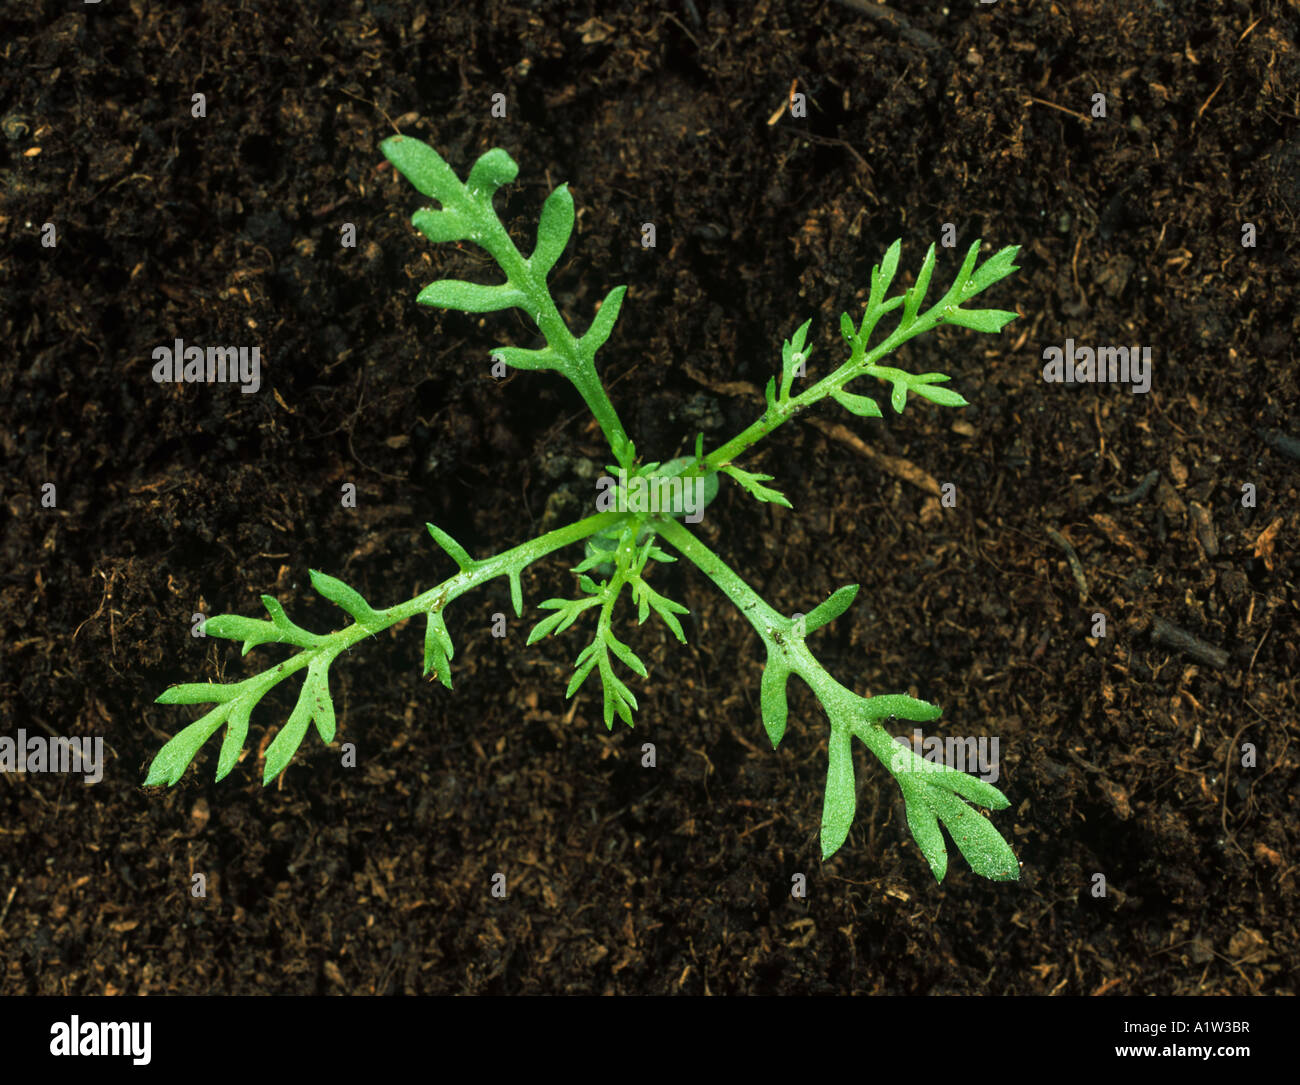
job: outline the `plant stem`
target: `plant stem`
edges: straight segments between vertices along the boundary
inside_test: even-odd
[[[620,466],[629,469],[631,465],[626,456],[627,434],[591,359],[585,358],[553,300],[546,282],[523,256],[498,219],[494,218],[478,241],[496,260],[510,283],[526,295],[533,316],[549,347],[562,357],[566,364],[560,372],[573,384],[596,419]]]
[[[795,397],[769,407],[761,417],[741,433],[707,456],[705,462],[707,470],[715,470],[731,462],[746,449],[801,411],[824,398],[859,375],[873,375],[874,363],[880,358],[892,352],[905,342],[929,330],[942,321],[942,306],[937,304],[906,326],[901,325],[885,339],[858,361],[857,347],[849,360]]]
[[[258,691],[258,697],[285,678],[308,665],[322,653],[333,657],[369,637],[400,622],[425,613],[440,611],[450,602],[467,591],[498,576],[507,575],[514,579],[528,565],[554,551],[616,525],[629,514],[616,512],[600,513],[555,530],[486,559],[473,562],[459,573],[405,602],[375,612],[375,619],[365,624],[355,622],[331,633],[322,635],[321,643],[302,649],[281,663],[242,681]]]
[[[733,570],[713,551],[675,520],[665,520],[655,528],[670,544],[691,561],[729,597],[758,633],[768,650],[770,663],[779,657],[784,668],[800,676],[815,694],[831,721],[840,720],[888,767],[894,741],[884,727],[866,717],[863,712],[864,698],[839,682],[816,658],[796,630],[796,623],[771,607]]]

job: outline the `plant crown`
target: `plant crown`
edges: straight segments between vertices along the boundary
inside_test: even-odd
[[[868,376],[889,386],[889,406],[900,415],[913,395],[947,408],[967,405],[942,372],[914,374],[879,362],[907,341],[944,323],[995,334],[1018,314],[1006,310],[965,308],[966,302],[1013,272],[1018,246],[1005,247],[979,265],[980,240],[971,245],[951,287],[933,304],[923,309],[936,261],[931,243],[913,286],[890,297],[902,241],[895,241],[871,272],[869,299],[859,324],[842,314],[840,329],[849,357],[796,395],[793,387],[811,355],[806,320],[781,347],[781,370],[765,386],[766,409],[751,426],[707,455],[697,435],[694,455],[666,463],[641,463],[595,368],[595,354],[610,339],[627,287],[610,289],[583,335],[575,337],[551,296],[546,280],[569,241],[575,219],[572,195],[563,183],[545,198],[531,255],[522,255],[492,206],[495,192],[518,174],[515,162],[499,147],[480,155],[464,183],[434,149],[415,138],[396,136],[383,141],[380,149],[400,174],[440,206],[415,211],[411,223],[432,242],[472,242],[490,253],[506,278],[496,285],[444,279],[426,285],[415,299],[421,304],[481,314],[516,307],[535,323],[547,345],[539,349],[498,346],[491,358],[517,369],[554,371],[574,385],[601,428],[615,462],[609,470],[626,472],[628,494],[613,488],[614,507],[478,560],[444,531],[428,523],[431,538],[455,563],[458,573],[406,601],[378,610],[351,586],[321,572],[309,572],[314,590],[344,611],[351,621],[335,632],[314,634],[294,623],[273,596],[261,596],[269,621],[223,613],[205,620],[206,634],[243,642],[243,653],[266,643],[293,648],[289,658],[239,682],[176,684],[156,699],[164,705],[212,704],[212,708],[165,743],[151,764],[145,785],[175,784],[208,738],[225,726],[215,779],[229,775],[245,746],[252,710],[268,691],[295,672],[307,670],[295,707],[266,749],[262,782],[267,785],[284,771],[313,723],[322,742],[333,742],[336,726],[328,669],[342,651],[408,618],[424,618],[424,671],[450,689],[453,646],[444,617],[445,607],[468,591],[498,577],[507,577],[514,613],[522,618],[521,571],[563,546],[586,541],[586,556],[574,568],[580,595],[574,599],[547,599],[526,643],[564,632],[589,610],[596,611],[596,630],[577,658],[565,698],[572,697],[594,672],[601,686],[605,725],[617,717],[631,727],[638,701],[614,669],[617,662],[644,679],[648,671],[638,656],[614,631],[614,608],[627,588],[642,624],[652,611],[683,644],[682,605],[658,593],[647,580],[647,565],[677,560],[658,545],[661,540],[700,569],[735,605],[756,631],[767,653],[760,684],[761,721],[775,750],[787,726],[787,681],[795,674],[810,687],[829,717],[828,765],[821,825],[821,855],[827,859],[843,845],[855,815],[856,787],[850,739],[857,737],[894,776],[902,792],[908,826],[937,880],[947,872],[947,852],[941,822],[977,874],[996,880],[1018,879],[1020,866],[1009,845],[976,806],[1002,810],[1010,804],[998,789],[972,775],[920,758],[885,729],[889,720],[932,721],[942,710],[926,701],[900,694],[862,697],[835,679],[816,658],[807,638],[847,610],[859,589],[847,584],[797,620],[775,610],[681,522],[687,506],[676,497],[657,512],[639,511],[630,493],[633,479],[666,487],[679,478],[711,501],[724,474],[757,501],[792,507],[766,474],[746,470],[734,462],[749,447],[799,412],[827,397],[864,419],[883,415],[878,402],[848,386]],[[870,342],[882,318],[901,309],[898,324],[874,345]]]

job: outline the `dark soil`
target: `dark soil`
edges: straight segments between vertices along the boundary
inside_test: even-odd
[[[835,3],[675,4],[419,4],[65,4],[6,6],[2,95],[3,588],[0,597],[1,735],[101,735],[108,754],[103,780],[6,772],[0,780],[0,992],[1296,993],[1298,949],[1297,536],[1297,212],[1300,208],[1300,11],[1285,0],[896,4],[896,20]],[[551,283],[576,331],[612,285],[631,287],[601,370],[640,452],[657,460],[716,445],[756,418],[784,336],[812,315],[813,376],[840,358],[839,312],[861,313],[872,263],[901,235],[905,284],[948,222],[957,247],[941,249],[934,282],[945,288],[971,240],[1022,245],[1021,270],[984,297],[1022,315],[997,337],[949,327],[904,347],[897,365],[947,372],[972,405],[860,420],[828,401],[775,433],[742,462],[773,474],[795,511],[758,504],[727,483],[700,534],[777,608],[805,612],[842,583],[861,583],[859,602],[811,642],[837,677],[863,694],[906,690],[944,706],[944,733],[998,736],[1009,809],[991,815],[1023,861],[1020,882],[985,882],[956,854],[938,886],[908,833],[896,784],[858,748],[859,815],[845,848],[824,864],[818,846],[827,732],[821,707],[795,682],[787,740],[773,753],[758,718],[761,645],[730,603],[685,563],[657,568],[654,583],[692,609],[684,648],[658,622],[618,627],[649,665],[635,728],[604,729],[595,680],[569,703],[563,695],[584,627],[525,648],[541,599],[572,595],[576,549],[527,570],[524,619],[515,619],[503,580],[450,606],[455,692],[421,678],[421,631],[412,623],[360,646],[331,669],[340,730],[332,748],[311,734],[282,780],[263,790],[259,756],[294,704],[296,678],[256,712],[243,761],[217,785],[215,737],[175,789],[141,787],[156,750],[203,709],[153,704],[169,684],[251,675],[283,652],[190,636],[195,612],[257,615],[265,592],[309,629],[334,629],[339,614],[309,589],[308,568],[336,574],[385,607],[453,572],[422,526],[432,520],[482,557],[582,515],[605,451],[576,394],[551,373],[489,374],[492,347],[536,344],[518,311],[470,317],[416,306],[418,287],[440,276],[493,277],[476,249],[429,245],[408,224],[421,199],[384,161],[377,144],[395,130],[431,142],[462,175],[486,148],[505,147],[521,167],[496,204],[522,246],[551,187],[568,180],[581,218]],[[1043,350],[1075,343],[1151,346],[1152,389],[1044,383]],[[263,386],[155,384],[152,351],[174,342],[260,346]],[[1160,481],[1136,501],[1114,502],[1154,470]],[[808,115],[779,113],[796,82]]]

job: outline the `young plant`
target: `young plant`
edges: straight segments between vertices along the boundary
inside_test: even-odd
[[[647,581],[648,564],[677,560],[660,546],[661,540],[710,578],[753,627],[767,652],[760,685],[761,721],[775,750],[787,729],[787,681],[795,674],[812,689],[830,721],[828,768],[821,827],[821,855],[827,859],[844,844],[855,814],[857,792],[850,741],[856,736],[899,782],[910,830],[938,880],[947,872],[947,852],[941,822],[977,874],[994,880],[1018,879],[1020,865],[1008,844],[976,807],[1005,808],[1009,802],[999,790],[975,777],[919,757],[887,731],[889,720],[932,721],[942,713],[935,705],[902,694],[861,697],[833,677],[815,656],[808,638],[848,609],[859,589],[857,584],[843,586],[805,615],[790,618],[769,605],[690,530],[726,475],[757,501],[791,506],[766,475],[744,469],[735,462],[748,448],[799,412],[827,397],[864,419],[882,416],[880,405],[859,389],[865,377],[889,386],[889,406],[900,415],[913,395],[946,408],[967,405],[941,372],[915,374],[879,363],[905,342],[944,323],[997,334],[1017,313],[964,307],[972,298],[1015,271],[1016,246],[1004,248],[979,265],[980,241],[972,243],[952,285],[933,305],[923,308],[936,260],[932,243],[913,286],[890,297],[902,243],[895,240],[872,272],[866,311],[857,325],[844,313],[839,327],[849,355],[820,379],[794,394],[810,356],[807,320],[782,345],[780,373],[765,386],[766,409],[750,427],[707,454],[698,435],[693,455],[666,463],[641,462],[597,373],[594,357],[610,337],[625,297],[624,285],[610,290],[583,334],[575,336],[552,298],[546,279],[571,237],[574,202],[565,184],[552,191],[542,206],[535,245],[527,257],[519,251],[493,207],[494,193],[517,176],[517,165],[503,149],[491,149],[476,160],[465,183],[428,144],[397,135],[380,146],[397,171],[439,206],[416,210],[411,223],[432,242],[471,242],[486,250],[504,273],[504,282],[486,284],[446,279],[424,286],[416,300],[422,304],[482,314],[517,307],[539,330],[547,345],[536,350],[501,345],[491,359],[517,369],[554,371],[574,385],[604,433],[614,462],[592,515],[486,558],[476,559],[444,531],[428,523],[431,538],[455,563],[458,573],[404,602],[377,609],[352,587],[319,571],[309,573],[314,589],[345,612],[351,621],[331,633],[313,633],[292,622],[274,597],[262,596],[269,620],[221,614],[205,621],[206,634],[243,642],[243,654],[264,643],[292,648],[289,658],[239,682],[173,685],[157,702],[214,706],[166,743],[151,764],[146,785],[175,784],[208,738],[225,726],[215,779],[229,774],[245,746],[252,710],[271,688],[298,671],[307,671],[295,707],[265,751],[264,785],[283,772],[313,723],[323,743],[333,742],[336,726],[328,669],[341,652],[399,622],[421,616],[425,623],[423,670],[451,689],[453,646],[443,612],[458,597],[496,577],[507,577],[515,616],[522,616],[521,572],[532,562],[572,544],[586,542],[586,556],[573,568],[580,594],[574,599],[547,599],[526,643],[564,631],[590,610],[597,616],[590,643],[578,654],[566,699],[596,673],[607,728],[616,716],[631,727],[637,699],[615,670],[618,663],[645,679],[643,661],[615,634],[615,610],[626,589],[643,624],[652,611],[683,644],[682,605],[660,594]],[[881,319],[900,310],[893,331],[871,343]]]

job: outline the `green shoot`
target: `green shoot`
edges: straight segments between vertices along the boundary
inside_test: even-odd
[[[750,426],[709,453],[698,436],[694,455],[665,463],[641,461],[596,370],[596,354],[609,340],[625,298],[625,286],[610,289],[582,335],[574,335],[551,295],[546,279],[570,240],[575,220],[573,199],[562,184],[542,204],[535,243],[525,257],[495,212],[492,197],[519,172],[512,158],[498,147],[479,156],[464,182],[431,146],[399,135],[380,145],[394,167],[437,206],[416,210],[411,223],[432,242],[472,242],[490,254],[505,278],[493,284],[441,279],[422,288],[418,303],[480,314],[516,307],[538,330],[547,344],[538,350],[498,345],[489,356],[515,369],[554,372],[575,386],[599,426],[614,461],[593,515],[478,561],[445,532],[429,524],[430,537],[456,564],[457,574],[405,601],[378,610],[346,583],[312,570],[314,590],[347,614],[348,624],[330,633],[312,633],[291,621],[274,597],[261,597],[270,620],[222,614],[206,620],[206,634],[243,642],[243,652],[274,643],[291,649],[288,658],[238,682],[174,685],[157,702],[214,706],[166,743],[151,764],[146,785],[176,784],[205,742],[224,726],[215,778],[230,774],[246,744],[252,712],[268,691],[297,671],[306,671],[295,707],[266,750],[262,778],[267,785],[285,771],[312,725],[324,744],[335,740],[336,717],[329,686],[329,668],[343,651],[412,616],[425,618],[424,673],[451,689],[453,645],[443,616],[448,604],[496,577],[507,577],[515,615],[524,614],[520,573],[533,562],[575,543],[586,544],[583,559],[575,566],[577,598],[543,600],[526,644],[562,634],[594,613],[590,639],[575,658],[566,698],[595,678],[601,688],[603,721],[632,725],[638,702],[619,670],[647,678],[646,665],[614,631],[624,588],[641,624],[653,613],[682,644],[684,606],[650,587],[647,565],[675,561],[661,541],[711,579],[753,627],[767,652],[760,682],[761,722],[775,750],[787,732],[787,682],[796,675],[811,689],[829,718],[828,764],[821,825],[821,856],[826,860],[842,847],[855,820],[857,787],[851,740],[862,743],[899,783],[912,836],[940,882],[948,869],[942,825],[975,872],[992,880],[1018,879],[1020,867],[1009,845],[978,808],[1003,809],[1010,803],[998,789],[974,776],[920,757],[890,734],[890,720],[933,721],[942,714],[936,706],[903,694],[861,697],[832,677],[815,656],[807,638],[848,610],[859,589],[847,584],[800,618],[775,611],[689,529],[715,499],[723,475],[757,501],[792,507],[770,475],[746,470],[734,461],[794,415],[827,398],[863,419],[884,414],[867,381],[879,381],[895,414],[917,398],[944,409],[968,404],[942,372],[915,374],[880,362],[910,339],[945,324],[996,335],[1017,313],[966,307],[971,299],[1015,271],[1016,245],[1001,249],[979,264],[980,241],[973,242],[949,290],[925,306],[937,259],[931,244],[912,287],[890,296],[902,245],[895,240],[871,273],[868,303],[858,323],[844,313],[839,326],[848,355],[817,381],[795,390],[807,372],[809,319],[782,343],[780,371],[765,386],[765,410]],[[894,312],[898,322],[881,338],[875,331]]]

